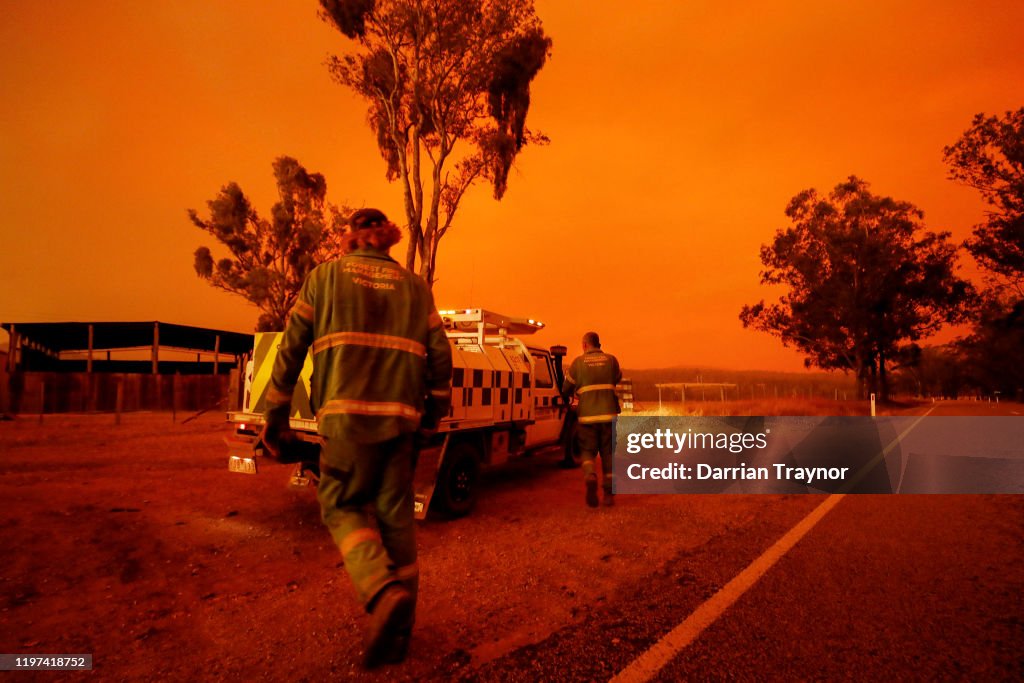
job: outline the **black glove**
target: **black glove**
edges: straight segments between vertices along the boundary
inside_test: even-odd
[[[430,435],[437,431],[442,416],[440,412],[440,407],[437,401],[433,398],[428,396],[424,405],[424,410],[419,429],[420,432]]]
[[[291,429],[288,414],[281,410],[268,410],[265,416],[265,425],[260,437],[266,449],[271,456],[277,459],[281,459],[283,446],[295,440],[294,434]]]

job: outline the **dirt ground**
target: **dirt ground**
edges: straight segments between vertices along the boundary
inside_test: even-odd
[[[213,414],[186,425],[172,424],[169,414],[127,414],[116,427],[111,416],[47,416],[40,427],[33,418],[0,424],[0,487],[5,503],[0,519],[4,547],[11,549],[2,574],[3,652],[93,652],[96,671],[131,680],[155,675],[184,679],[199,671],[212,678],[262,677],[274,679],[357,673],[363,621],[338,555],[319,519],[313,490],[288,486],[289,468],[269,461],[256,476],[228,473],[223,439],[227,425]],[[429,519],[419,525],[423,590],[414,650],[439,655],[427,671],[411,666],[402,674],[443,677],[542,637],[614,592],[630,562],[661,563],[676,547],[662,543],[657,531],[679,513],[669,497],[653,498],[641,509],[622,504],[611,522],[598,524],[594,512],[581,505],[578,471],[559,470],[557,453],[537,455],[488,474],[485,494],[473,516],[458,520]],[[765,503],[754,499],[729,506],[737,519],[754,514]],[[699,544],[704,533],[694,517],[676,542]],[[639,515],[659,525],[635,525]]]
[[[685,562],[698,590],[673,582],[690,600],[705,597],[821,501],[819,496],[621,496],[616,508],[592,510],[583,506],[580,471],[559,469],[557,453],[541,453],[486,473],[478,508],[467,519],[429,519],[418,524],[422,585],[415,639],[408,663],[368,675],[359,669],[364,616],[358,608],[340,558],[320,520],[313,490],[288,486],[289,467],[266,461],[257,476],[228,473],[223,438],[229,431],[221,415],[208,414],[188,424],[173,424],[170,414],[134,413],[115,426],[111,415],[45,416],[0,423],[0,539],[5,555],[0,574],[0,653],[92,653],[95,674],[104,680],[310,680],[362,678],[369,680],[590,680],[607,676],[607,669],[529,671],[554,637],[591,627],[627,608],[637,587]],[[1019,588],[1021,505],[996,501],[977,514],[1002,519],[1014,547],[1001,536],[993,541],[992,576],[1004,576],[1003,563],[1019,568],[1005,580]],[[617,655],[596,658],[607,666],[660,636],[615,644]],[[22,673],[19,678],[71,679],[79,675]],[[595,656],[581,652],[561,656],[565,662],[586,662]],[[1018,613],[1008,628],[1009,638],[1022,634]],[[997,667],[1020,661],[997,659]],[[993,598],[993,610],[1007,600]]]

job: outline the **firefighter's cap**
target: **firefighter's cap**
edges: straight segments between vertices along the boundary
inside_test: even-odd
[[[372,208],[363,208],[353,212],[349,218],[349,224],[352,230],[360,230],[378,227],[389,223],[388,219],[382,211]]]
[[[341,249],[342,253],[349,253],[358,249],[370,249],[386,252],[392,246],[401,240],[401,232],[399,228],[387,219],[386,215],[378,209],[364,208],[352,213],[348,221],[350,230],[342,237]]]

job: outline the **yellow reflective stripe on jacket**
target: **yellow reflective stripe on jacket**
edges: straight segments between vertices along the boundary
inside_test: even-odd
[[[442,398],[450,396],[452,392],[451,387],[445,387],[443,388],[431,389],[430,392],[431,396],[439,398]]]
[[[314,355],[329,348],[348,344],[405,351],[422,357],[426,357],[426,348],[424,344],[406,338],[389,335],[358,332],[339,332],[323,336],[315,340],[312,345],[312,351]]]
[[[580,394],[592,391],[603,390],[615,390],[615,385],[611,384],[595,384],[582,387],[578,388],[577,391]]]
[[[615,386],[622,378],[616,357],[595,349],[588,349],[583,355],[575,358],[567,373],[576,380],[575,390],[579,397],[578,413],[581,423],[596,422],[607,422],[620,412]]]
[[[291,314],[295,314],[304,319],[311,322],[314,320],[314,307],[308,303],[301,300],[297,300],[291,311]]]
[[[618,416],[615,414],[607,414],[603,415],[582,416],[578,418],[578,422],[582,424],[613,421]]]
[[[297,299],[313,308],[314,319],[311,323],[299,315],[290,316],[273,368],[273,382],[280,388],[295,385],[305,358],[312,367],[309,390],[314,412],[324,416],[317,430],[326,437],[348,439],[358,443],[379,443],[415,430],[429,390],[449,383],[452,372],[452,349],[441,325],[429,330],[427,321],[436,310],[428,284],[383,253],[370,249],[359,249],[340,258],[320,264],[310,272]],[[446,399],[434,398],[436,412],[448,413]],[[296,402],[303,386],[298,385]]]
[[[346,399],[328,400],[317,414],[318,419],[326,415],[337,414],[352,414],[376,416],[393,416],[404,417],[415,420],[421,418],[421,413],[413,406],[398,402],[383,402]]]

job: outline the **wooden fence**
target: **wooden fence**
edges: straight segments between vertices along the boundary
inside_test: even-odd
[[[238,369],[228,375],[163,375],[116,373],[54,372],[0,372],[0,414],[28,414],[82,412],[112,412],[118,409],[118,393],[121,392],[121,411],[158,410],[196,411],[220,407],[226,410],[237,409],[241,392]]]

